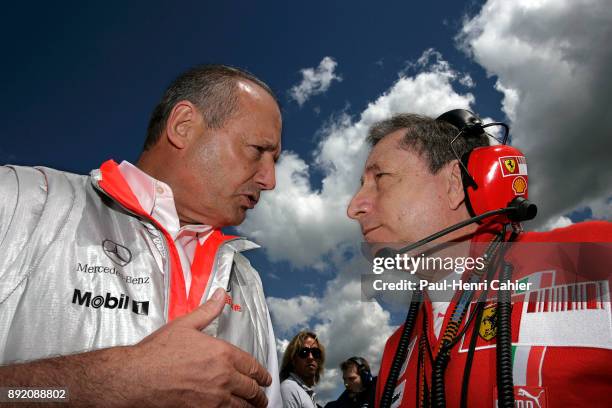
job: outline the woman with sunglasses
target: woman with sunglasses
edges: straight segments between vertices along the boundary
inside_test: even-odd
[[[320,407],[316,402],[313,388],[318,382],[322,373],[325,359],[325,350],[322,344],[319,343],[316,334],[308,331],[301,331],[292,339],[284,353],[280,371],[281,389],[281,393],[283,401],[283,408],[315,408]]]

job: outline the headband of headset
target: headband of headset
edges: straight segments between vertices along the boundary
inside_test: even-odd
[[[436,117],[436,121],[443,121],[448,123],[454,126],[461,131],[465,129],[469,129],[469,131],[479,134],[483,133],[482,123],[481,119],[472,112],[468,110],[462,109],[455,109],[444,113],[437,118]]]

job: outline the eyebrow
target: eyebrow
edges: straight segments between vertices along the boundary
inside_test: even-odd
[[[275,151],[278,146],[279,145],[275,145],[268,142],[262,142],[258,144],[265,150],[268,151]]]
[[[281,153],[280,144],[275,145],[269,142],[263,142],[259,143],[255,143],[258,145],[265,151],[274,152],[278,149],[278,153],[274,155],[274,162],[278,162]]]
[[[278,145],[274,145],[269,143],[265,143],[261,145],[265,151],[275,152],[274,151],[278,150],[278,152],[273,156],[275,164],[279,159],[282,151],[282,150],[280,146],[280,142]]]
[[[376,163],[374,163],[367,166],[366,165],[365,172],[369,172],[373,171],[380,170],[380,166]]]

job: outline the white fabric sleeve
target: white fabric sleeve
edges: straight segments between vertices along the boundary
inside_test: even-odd
[[[268,345],[267,368],[272,378],[272,384],[268,387],[266,389],[265,393],[268,400],[268,407],[273,408],[281,408],[283,405],[281,394],[279,372],[276,345],[276,340],[269,312],[267,309],[268,327],[269,327],[268,334]]]
[[[16,207],[19,190],[17,178],[15,171],[12,168],[4,166],[0,166],[0,243],[3,242],[11,222]]]

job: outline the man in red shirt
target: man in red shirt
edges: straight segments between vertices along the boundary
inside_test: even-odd
[[[612,333],[609,286],[610,244],[612,240],[612,225],[608,222],[587,222],[548,232],[519,234],[517,242],[505,252],[505,261],[513,266],[512,280],[530,284],[529,290],[512,290],[511,335],[512,378],[515,407],[609,406],[607,399],[612,389]],[[367,139],[373,147],[366,162],[361,187],[349,204],[348,215],[359,222],[365,239],[369,243],[413,243],[471,217],[459,159],[477,147],[489,145],[485,133],[456,138],[452,150],[450,144],[462,130],[447,122],[413,114],[402,114],[374,124]],[[496,342],[498,338],[496,294],[493,290],[483,306],[480,318],[473,318],[464,333],[463,328],[475,309],[475,295],[456,331],[448,328],[460,292],[449,302],[432,302],[426,291],[407,343],[407,357],[402,363],[389,406],[394,407],[446,406],[497,407],[497,385]],[[468,245],[456,246],[454,255],[469,255],[476,242],[490,243],[492,236],[489,223],[477,225],[472,223],[437,240],[461,242]],[[404,327],[400,327],[387,341],[381,364],[376,399],[379,406]],[[437,382],[433,380],[435,362],[445,337],[453,340],[448,362]],[[509,163],[508,171],[517,172],[516,163]],[[526,184],[516,187],[526,190]]]

